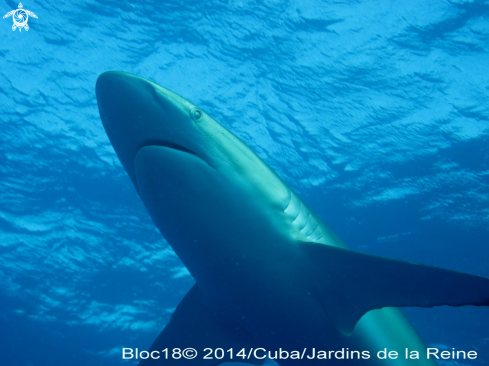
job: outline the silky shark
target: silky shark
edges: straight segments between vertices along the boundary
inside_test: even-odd
[[[337,362],[368,365],[435,365],[433,359],[426,359],[426,347],[411,325],[397,307],[431,307],[439,305],[489,305],[489,280],[468,274],[373,256],[351,251],[271,168],[237,137],[188,100],[146,79],[124,72],[106,72],[97,79],[96,92],[101,119],[114,149],[153,221],[197,282],[177,307],[168,323],[149,350],[154,351],[170,350],[170,357],[146,358],[139,365],[216,365],[230,361],[261,365],[267,352],[299,352],[303,359],[284,358],[275,360],[280,365],[312,365]],[[332,353],[327,361],[314,358],[312,352],[348,350],[367,351],[371,357],[358,359],[357,354],[339,361]],[[379,360],[375,355],[380,349],[395,350],[404,355],[405,348],[420,351],[420,360],[411,361],[402,356],[394,360]],[[184,349],[193,347],[199,353],[193,361],[171,356],[172,349]],[[225,350],[223,358],[204,359],[204,348]],[[245,357],[235,356],[243,348]]]

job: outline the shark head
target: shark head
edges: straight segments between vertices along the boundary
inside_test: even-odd
[[[290,191],[280,178],[251,150],[241,140],[188,100],[154,83],[140,77],[122,72],[106,72],[99,77],[96,88],[97,99],[102,122],[110,140],[119,158],[155,223],[170,243],[213,238],[213,230],[231,228],[236,234],[251,227],[261,230],[263,225],[256,225],[257,221],[279,218],[289,199]],[[229,215],[229,211],[241,213],[237,215]]]
[[[99,110],[104,127],[113,146],[122,164],[137,190],[139,191],[135,162],[138,152],[145,147],[156,146],[184,153],[193,155],[207,163],[213,164],[215,159],[215,152],[209,150],[214,145],[202,143],[206,140],[205,134],[199,126],[203,124],[216,124],[213,120],[193,104],[176,94],[143,78],[128,73],[111,71],[103,74],[98,78],[96,89]]]

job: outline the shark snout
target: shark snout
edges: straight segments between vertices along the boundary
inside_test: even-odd
[[[151,82],[139,77],[122,72],[109,71],[99,76],[96,86],[96,93],[101,119],[105,130],[121,162],[131,179],[135,184],[134,167],[134,158],[140,146],[150,139],[155,138],[156,132],[154,127],[147,121],[153,121],[155,112],[154,101],[155,90]]]

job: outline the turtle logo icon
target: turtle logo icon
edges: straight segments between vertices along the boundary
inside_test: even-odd
[[[37,19],[38,18],[33,12],[23,9],[23,5],[19,2],[18,8],[9,12],[4,16],[3,17],[4,19],[10,16],[12,16],[13,20],[12,30],[15,31],[18,27],[19,33],[23,27],[27,32],[29,29],[29,27],[27,23],[28,21],[29,16],[31,16]]]

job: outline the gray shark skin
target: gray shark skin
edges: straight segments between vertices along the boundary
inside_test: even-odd
[[[96,93],[101,119],[113,147],[155,224],[197,282],[176,309],[170,321],[149,350],[157,350],[193,347],[200,353],[192,360],[165,358],[141,360],[140,365],[216,365],[230,361],[260,365],[265,351],[305,351],[303,359],[277,359],[279,365],[321,365],[328,363],[375,365],[435,365],[434,360],[426,360],[426,347],[411,325],[396,307],[409,306],[430,307],[440,305],[489,305],[489,279],[437,268],[367,255],[348,250],[342,242],[292,190],[287,184],[238,138],[189,101],[166,89],[140,77],[122,72],[105,72],[97,80]],[[308,359],[314,350],[342,350],[370,351],[370,358],[341,360]],[[202,359],[206,347],[226,350],[224,359]],[[385,348],[399,352],[400,356],[397,360],[378,360],[376,353]],[[404,348],[420,351],[420,359],[413,361],[404,359]],[[244,359],[235,355],[242,349],[252,356]],[[227,349],[235,351],[232,360]]]

